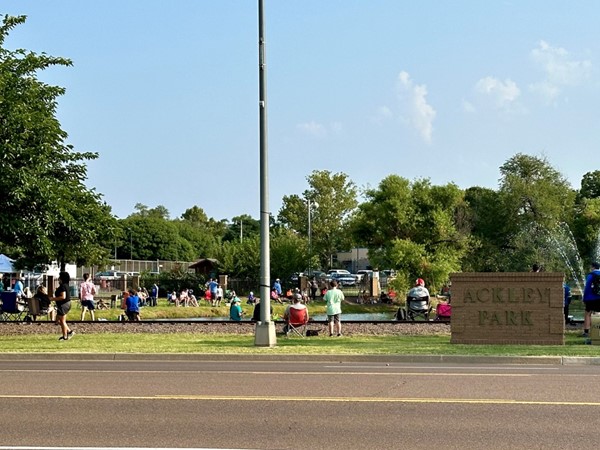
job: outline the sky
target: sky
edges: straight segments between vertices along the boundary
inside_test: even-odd
[[[426,178],[438,186],[452,182],[461,187],[498,187],[500,166],[517,153],[544,157],[578,190],[583,174],[600,168],[594,160],[598,150],[600,90],[600,1],[477,0],[265,0],[267,85],[269,209],[276,216],[284,195],[301,194],[308,188],[307,178],[314,169],[346,174],[360,189],[373,188],[392,173],[413,180]],[[102,0],[3,0],[0,14],[27,15],[27,22],[12,31],[4,46],[9,49],[21,48],[72,59],[73,67],[52,68],[39,74],[42,81],[67,88],[56,113],[75,150],[97,152],[100,158],[88,164],[88,185],[100,193],[118,218],[128,217],[138,202],[152,208],[163,204],[175,219],[192,206],[200,206],[210,218],[229,220],[244,213],[259,219],[258,0]]]

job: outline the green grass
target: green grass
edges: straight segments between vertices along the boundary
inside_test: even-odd
[[[288,354],[311,355],[450,355],[513,356],[600,356],[600,346],[585,346],[575,331],[568,331],[566,335],[566,344],[562,346],[510,345],[470,345],[450,344],[450,335],[424,336],[345,336],[341,338],[332,338],[321,336],[306,338],[277,336],[277,347],[271,349],[255,347],[253,335],[207,334],[179,333],[174,334],[120,333],[78,334],[71,341],[59,342],[56,334],[48,335],[23,335],[3,337],[3,353],[21,353],[25,352],[42,353],[169,353],[202,354]]]
[[[212,307],[203,300],[198,307],[177,307],[170,305],[166,299],[159,299],[157,307],[143,307],[140,314],[143,320],[200,318],[229,317],[229,307],[223,302],[220,307]],[[398,305],[378,304],[357,304],[352,301],[346,301],[343,308],[345,314],[397,312]],[[118,304],[116,308],[95,311],[96,319],[104,319],[115,322],[123,312]],[[318,300],[308,304],[309,315],[326,314],[326,307],[324,301]],[[80,319],[81,311],[78,301],[74,301],[68,320],[74,321]],[[271,301],[274,316],[279,317],[283,316],[284,311],[288,304],[279,304]],[[246,298],[242,298],[242,307],[246,317],[251,317],[254,306],[246,304]],[[86,320],[90,319],[90,315],[86,313]]]

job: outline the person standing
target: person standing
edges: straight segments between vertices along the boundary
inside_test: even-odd
[[[336,280],[331,280],[329,283],[329,288],[324,297],[327,307],[327,316],[328,320],[329,336],[334,336],[334,324],[335,326],[335,333],[338,337],[342,336],[341,329],[341,320],[340,320],[342,311],[341,306],[345,298],[345,297],[342,291],[338,289],[338,284]]]
[[[318,288],[318,284],[316,278],[313,277],[312,281],[310,283],[310,299],[313,301],[317,300],[316,299]]]
[[[279,278],[277,278],[274,283],[273,286],[273,288],[276,292],[279,298],[281,298],[282,294],[282,289]]]
[[[150,306],[152,307],[156,307],[157,305],[157,300],[159,295],[159,291],[158,284],[154,283],[151,289],[150,302]]]
[[[60,284],[56,290],[52,299],[55,302],[56,306],[57,321],[61,328],[62,334],[59,338],[59,341],[68,340],[76,333],[67,325],[67,316],[71,308],[71,300],[69,287],[70,275],[66,272],[60,272],[59,276]]]
[[[126,300],[126,314],[129,321],[140,321],[140,309],[139,305],[140,301],[136,291],[132,289],[129,290],[129,295]]]
[[[80,298],[82,310],[81,315],[81,321],[83,321],[88,310],[90,313],[91,320],[94,321],[95,317],[94,313],[95,307],[94,295],[96,294],[96,290],[95,286],[91,280],[89,273],[83,273],[83,281],[80,285]]]
[[[211,302],[213,306],[214,306],[217,296],[218,282],[215,280],[211,278],[208,284],[208,288],[210,292],[211,296]]]
[[[584,331],[581,337],[589,338],[589,333],[591,326],[591,318],[592,312],[600,312],[600,292],[595,288],[600,281],[600,264],[594,261],[591,265],[591,271],[587,276],[582,299],[585,307],[584,322]]]

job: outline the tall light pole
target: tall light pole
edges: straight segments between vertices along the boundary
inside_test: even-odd
[[[259,135],[260,185],[260,239],[261,243],[260,258],[260,319],[257,323],[255,331],[255,346],[274,347],[276,343],[275,326],[271,320],[270,309],[270,256],[269,223],[268,176],[267,129],[266,80],[265,45],[264,0],[258,0],[259,49],[258,53],[259,63]]]
[[[308,277],[311,277],[312,261],[312,208],[313,206],[317,208],[319,206],[317,202],[311,202],[311,199],[307,199],[308,217],[308,251],[309,255],[308,268]]]

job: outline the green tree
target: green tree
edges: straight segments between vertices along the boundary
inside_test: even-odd
[[[366,201],[360,205],[351,225],[355,239],[369,248],[369,258],[373,266],[395,269],[397,273],[396,288],[404,289],[411,285],[417,277],[424,277],[430,286],[436,288],[446,281],[450,272],[460,270],[462,259],[471,245],[469,237],[458,225],[459,212],[464,210],[463,192],[454,184],[448,184],[444,186],[432,186],[428,180],[417,180],[412,183],[405,179],[396,175],[391,175],[382,180],[377,189],[370,189],[365,192]]]
[[[251,237],[260,235],[260,221],[253,218],[247,214],[233,217],[222,240],[227,241],[242,240]]]
[[[463,271],[483,272],[500,271],[509,264],[506,259],[509,242],[509,234],[507,230],[507,216],[502,204],[499,192],[493,189],[478,187],[472,187],[465,190],[466,219],[472,240],[472,246],[463,261]]]
[[[67,135],[56,118],[57,98],[65,93],[63,88],[45,84],[36,77],[39,72],[54,66],[71,66],[71,60],[31,52],[21,49],[12,51],[4,48],[4,43],[11,29],[25,22],[26,17],[3,16],[0,33],[0,187],[2,194],[0,198],[0,244],[9,245],[17,252],[21,263],[32,266],[57,259],[63,268],[66,262],[92,263],[109,255],[103,244],[107,241],[111,241],[115,223],[108,206],[102,203],[100,195],[83,185],[87,175],[86,161],[98,158],[96,153],[74,151],[72,146],[66,143]]]
[[[555,169],[550,165],[546,158],[527,155],[520,153],[509,159],[500,169],[501,175],[499,193],[505,216],[507,242],[507,263],[503,270],[526,271],[535,263],[542,263],[548,270],[561,268],[561,259],[557,253],[549,251],[549,239],[557,232],[562,224],[568,222],[574,206],[575,194],[567,180]]]
[[[118,250],[119,258],[129,258],[145,260],[151,260],[162,259],[176,261],[193,261],[197,258],[192,245],[185,239],[180,236],[176,222],[157,217],[145,217],[134,214],[120,221],[123,239]]]
[[[308,239],[309,201],[311,206],[310,216],[311,222],[311,253],[318,255],[322,267],[327,268],[331,266],[332,255],[337,251],[350,248],[352,244],[351,235],[346,231],[350,216],[357,206],[357,189],[355,185],[346,174],[340,173],[333,174],[328,171],[313,171],[307,178],[309,188],[305,190],[301,197],[297,195],[283,196],[283,205],[278,215],[278,221],[284,226],[299,233]]]
[[[584,174],[581,183],[581,188],[579,192],[579,197],[584,198],[591,199],[600,197],[600,170],[597,170]]]

